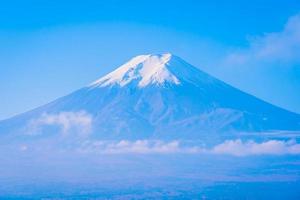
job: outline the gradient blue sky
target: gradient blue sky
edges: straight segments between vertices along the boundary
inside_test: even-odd
[[[84,86],[117,67],[132,57],[139,54],[169,52],[176,54],[197,67],[241,89],[267,101],[295,112],[300,112],[300,0],[276,1],[272,0],[206,1],[193,1],[189,0],[181,1],[136,0],[126,1],[113,0],[109,1],[66,1],[62,0],[40,1],[13,1],[1,2],[0,15],[0,120],[39,106]]]

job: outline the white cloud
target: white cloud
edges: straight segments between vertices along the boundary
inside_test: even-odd
[[[274,155],[295,154],[300,154],[300,144],[298,144],[293,140],[288,141],[272,140],[260,143],[257,143],[253,141],[242,142],[242,141],[238,139],[239,140],[230,140],[226,141],[223,143],[215,146],[215,147],[210,150],[211,153],[218,154],[227,154],[237,156],[258,155]]]
[[[270,140],[265,142],[259,143],[249,140],[245,142],[239,139],[237,140],[228,140],[211,148],[204,148],[200,146],[183,145],[180,141],[172,141],[166,142],[158,140],[144,140],[130,141],[126,140],[116,141],[87,141],[80,147],[79,151],[84,152],[94,152],[102,154],[162,154],[177,153],[200,154],[214,154],[239,156],[260,155],[277,155],[300,154],[300,145],[293,140],[286,141],[276,140]]]
[[[31,120],[29,123],[28,128],[28,132],[31,134],[37,132],[38,132],[45,126],[56,126],[60,127],[62,133],[66,134],[67,133],[71,130],[80,132],[81,133],[89,133],[91,130],[92,120],[92,116],[86,112],[84,111],[80,111],[78,112],[61,112],[57,114],[50,114],[46,113],[42,114],[39,118]]]
[[[104,154],[126,154],[130,153],[139,154],[148,154],[157,153],[161,154],[174,153],[195,153],[201,150],[197,147],[185,147],[181,146],[179,141],[174,141],[166,142],[158,140],[140,140],[134,141],[122,140],[117,142],[113,141],[104,141],[90,142],[86,142],[79,151],[90,152],[96,152]]]
[[[300,63],[300,14],[290,17],[284,28],[281,32],[266,33],[265,35],[251,39],[249,48],[237,50],[228,55],[228,56],[225,60],[225,65],[232,65],[234,66],[238,65],[253,64],[269,62],[292,63]]]

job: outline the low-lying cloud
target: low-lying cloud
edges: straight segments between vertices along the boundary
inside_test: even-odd
[[[274,140],[270,140],[265,142],[259,143],[257,143],[253,141],[242,142],[242,141],[238,139],[239,140],[230,140],[226,141],[223,143],[215,146],[210,152],[214,153],[215,154],[226,154],[238,156],[257,155],[273,155],[294,154],[300,154],[300,144],[296,143],[296,141],[292,140],[286,141]]]
[[[126,154],[130,153],[145,154],[158,153],[162,154],[173,153],[195,153],[200,151],[197,147],[182,147],[179,141],[174,141],[166,142],[158,140],[140,140],[134,141],[122,140],[117,142],[111,141],[105,141],[89,142],[87,141],[80,149],[81,151],[90,152],[96,152],[104,154]]]
[[[122,140],[117,142],[111,141],[99,141],[95,142],[87,141],[81,146],[80,151],[87,152],[95,152],[103,154],[148,154],[153,154],[157,153],[162,154],[176,153],[201,154],[227,155],[238,156],[263,155],[293,155],[300,154],[300,144],[293,140],[286,141],[276,140],[271,140],[259,143],[249,140],[244,142],[239,139],[235,140],[228,140],[220,144],[214,146],[210,148],[205,148],[197,145],[193,146],[189,145],[189,146],[183,144],[179,141],[172,141],[166,142],[158,140],[142,140],[132,141]]]
[[[42,114],[39,118],[31,120],[28,126],[28,132],[32,133],[39,132],[46,126],[58,126],[63,134],[67,134],[70,130],[85,134],[90,132],[91,131],[92,123],[92,116],[86,112],[84,111],[80,111],[78,112],[61,112],[57,114],[50,114],[46,113]]]

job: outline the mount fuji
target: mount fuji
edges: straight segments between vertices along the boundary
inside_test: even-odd
[[[211,76],[186,62],[182,59],[169,53],[164,54],[142,55],[135,57],[115,70],[85,87],[41,107],[0,122],[0,132],[2,136],[18,136],[19,138],[52,136],[60,132],[71,135],[84,134],[91,138],[116,139],[171,138],[196,139],[207,138],[217,134],[243,132],[288,131],[300,130],[300,115],[288,111],[268,103],[233,87]]]

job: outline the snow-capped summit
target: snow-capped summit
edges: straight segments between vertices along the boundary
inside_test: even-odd
[[[97,86],[101,87],[118,84],[122,87],[134,81],[138,82],[137,83],[138,87],[144,87],[150,84],[156,84],[158,85],[166,83],[180,84],[180,82],[176,76],[169,71],[168,66],[171,59],[175,59],[173,55],[169,53],[164,54],[158,54],[154,55],[152,54],[144,55],[140,55],[133,58],[129,61],[118,68],[114,71],[101,78],[93,83],[92,82],[92,86]]]
[[[112,72],[97,80],[91,84],[91,87],[103,87],[107,86],[118,85],[122,87],[130,83],[135,83],[139,88],[145,87],[149,85],[159,85],[172,84],[179,85],[182,80],[190,80],[197,79],[196,75],[199,74],[199,70],[195,70],[193,66],[190,65],[184,61],[180,58],[170,53],[163,54],[156,54],[140,55],[135,57]]]

